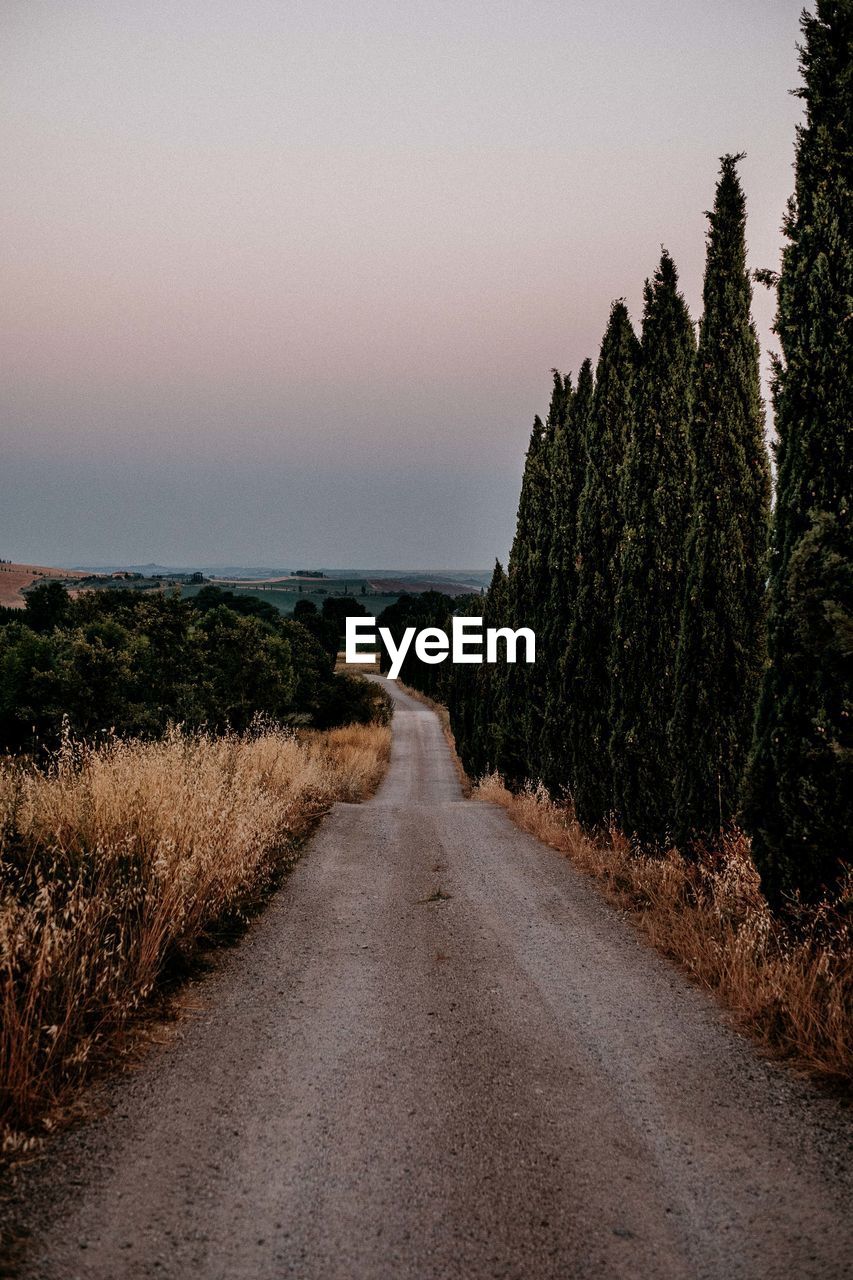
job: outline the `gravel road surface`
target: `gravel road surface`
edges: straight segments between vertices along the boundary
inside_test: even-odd
[[[378,794],[367,805],[336,805],[282,890],[235,950],[197,989],[201,1003],[168,1046],[150,1052],[139,1069],[100,1088],[102,1115],[53,1142],[44,1160],[19,1175],[12,1209],[29,1240],[19,1274],[52,1280],[166,1277],[206,1280],[379,1280],[712,1277],[799,1280],[852,1276],[851,1117],[841,1104],[760,1055],[726,1024],[713,1002],[653,952],[564,859],[516,829],[499,808],[462,799],[449,750],[433,712],[390,685],[396,706],[392,762]]]

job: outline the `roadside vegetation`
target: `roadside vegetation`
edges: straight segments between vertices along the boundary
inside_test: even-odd
[[[853,1085],[853,974],[850,915],[839,902],[806,907],[784,917],[772,911],[762,891],[747,836],[733,829],[718,849],[686,857],[674,847],[653,855],[638,849],[617,830],[589,834],[577,820],[570,804],[555,802],[544,787],[528,784],[519,791],[510,791],[498,774],[489,774],[473,789],[473,798],[501,805],[521,828],[567,856],[575,867],[594,877],[607,899],[635,921],[652,944],[719,999],[741,1026],[775,1054],[834,1083]]]
[[[534,420],[521,485],[515,537],[506,571],[498,563],[485,599],[452,603],[454,612],[474,610],[491,626],[531,627],[537,635],[536,665],[429,667],[410,657],[405,682],[446,704],[461,765],[486,797],[601,879],[613,900],[637,913],[652,940],[717,992],[766,1043],[830,1075],[851,1074],[853,766],[851,656],[853,628],[853,389],[850,384],[853,275],[848,167],[851,144],[850,6],[821,0],[802,17],[804,122],[796,141],[796,186],[783,224],[787,238],[780,274],[758,273],[777,292],[780,351],[772,380],[777,440],[774,502],[746,250],[746,203],[735,154],[722,157],[708,228],[702,315],[696,332],[666,250],[646,285],[638,334],[622,299],[614,301],[595,368],[585,360],[575,380],[554,370],[549,413]],[[446,617],[418,621],[447,628]]]
[[[348,723],[369,723],[382,709],[381,694],[373,685],[334,671],[345,612],[353,603],[330,598],[319,613],[310,606],[296,619],[285,618],[266,602],[208,586],[188,601],[174,593],[86,592],[73,600],[58,583],[47,583],[30,592],[25,608],[0,621],[0,751],[40,753],[56,747],[65,726],[90,741],[105,733],[155,738],[173,724],[212,731],[243,730],[261,713],[281,724],[322,728]]]
[[[853,760],[850,637],[853,630],[853,390],[850,383],[853,250],[847,165],[850,147],[849,7],[825,0],[802,19],[805,122],[797,136],[796,187],[784,222],[787,239],[780,275],[768,279],[779,297],[776,328],[782,350],[773,375],[777,470],[774,504],[746,250],[746,203],[735,154],[722,157],[709,225],[698,343],[672,258],[665,250],[646,287],[639,336],[621,299],[614,302],[595,370],[585,361],[576,381],[555,371],[548,415],[534,420],[521,486],[515,535],[506,572],[498,564],[485,597],[452,602],[436,594],[399,602],[381,616],[398,624],[448,626],[442,612],[481,612],[490,625],[533,628],[538,640],[536,662],[494,666],[425,665],[411,652],[401,674],[406,683],[446,702],[462,763],[472,778],[497,771],[513,791],[542,781],[553,797],[569,796],[586,831],[620,829],[644,853],[722,849],[735,826],[747,831],[764,892],[777,911],[830,899],[848,887],[853,833]]]
[[[388,759],[391,732],[387,724],[352,725],[323,732],[284,729],[259,722],[243,734],[170,731],[159,740],[113,739],[92,748],[66,735],[56,756],[45,765],[8,758],[0,767],[0,1120],[6,1149],[20,1147],[21,1136],[82,1080],[170,973],[182,968],[212,930],[244,921],[290,866],[304,837],[332,802],[363,800],[376,786]]]
[[[388,760],[390,703],[381,688],[334,669],[343,617],[339,602],[330,599],[321,611],[305,606],[299,619],[285,619],[268,603],[207,586],[188,602],[175,593],[87,592],[72,599],[61,585],[50,581],[29,592],[25,609],[0,619],[0,1127],[6,1148],[18,1147],[115,1044],[117,1035],[213,933],[242,922],[290,866],[302,838],[334,800],[358,801],[372,792]]]

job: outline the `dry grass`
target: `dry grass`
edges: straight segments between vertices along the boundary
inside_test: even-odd
[[[759,878],[750,856],[748,837],[733,831],[721,853],[690,862],[673,849],[661,858],[639,854],[618,831],[596,841],[583,832],[569,807],[555,803],[541,787],[512,794],[496,774],[483,779],[474,790],[474,798],[500,804],[520,827],[564,854],[581,870],[593,876],[611,903],[630,913],[656,948],[680,964],[695,980],[716,994],[742,1025],[767,1048],[821,1076],[849,1086],[853,1080],[853,960],[850,918],[842,906],[823,905],[786,922],[773,915],[760,891]]]
[[[390,728],[373,724],[299,735],[265,727],[245,737],[172,734],[158,742],[118,741],[93,751],[67,740],[55,763],[46,771],[11,761],[0,763],[0,1091],[0,1120],[7,1148],[16,1145],[15,1131],[29,1128],[79,1080],[112,1037],[145,1002],[173,961],[190,954],[211,925],[245,917],[292,861],[300,841],[331,802],[366,798],[380,780],[390,752]]]
[[[368,661],[353,663],[347,663],[345,655],[345,651],[339,651],[336,658],[335,671],[351,674],[380,673],[380,666],[378,660],[372,662]]]
[[[83,578],[87,576],[84,572],[21,564],[0,562],[0,605],[10,607],[23,609],[27,601],[22,591],[34,583],[57,579],[64,581]]]

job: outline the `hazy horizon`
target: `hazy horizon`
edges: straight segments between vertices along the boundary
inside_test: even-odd
[[[781,220],[792,185],[799,3],[653,0],[645,5],[425,1],[417,10],[372,0],[353,8],[339,0],[283,6],[272,0],[188,0],[178,7],[131,0],[16,3],[2,12],[2,214],[3,382],[0,556],[43,564],[407,564],[412,570],[506,560],[532,415],[546,411],[552,366],[576,372],[585,355],[596,357],[612,298],[624,296],[638,325],[643,283],[667,245],[695,319],[700,312],[705,230],[721,153],[743,150],[751,266],[778,265]],[[769,346],[773,297],[757,288],[754,311],[763,349]]]
[[[224,575],[251,571],[289,574],[315,569],[329,576],[330,580],[341,580],[345,578],[386,574],[397,576],[411,575],[422,578],[446,574],[456,577],[490,575],[493,567],[456,567],[452,568],[433,566],[428,569],[407,567],[398,565],[378,567],[327,565],[300,562],[285,565],[219,564],[197,562],[186,564],[175,563],[167,565],[156,562],[119,562],[95,564],[65,564],[48,567],[80,571],[114,571],[140,569],[144,568],[180,573],[192,570],[206,570],[210,573]]]

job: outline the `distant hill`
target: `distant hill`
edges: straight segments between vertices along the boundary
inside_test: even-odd
[[[24,593],[27,588],[40,581],[50,579],[58,580],[69,585],[86,576],[83,572],[60,568],[5,562],[0,564],[0,605],[15,608],[23,608],[26,602]]]
[[[196,563],[184,566],[167,566],[152,562],[144,564],[114,563],[110,565],[88,566],[75,566],[75,569],[87,573],[108,574],[118,572],[130,572],[139,573],[144,577],[170,577],[174,575],[184,576],[199,571],[210,577],[264,579],[285,576],[288,571],[283,568],[231,566],[211,566]]]
[[[381,589],[393,592],[437,590],[453,595],[475,592],[488,585],[491,575],[491,570],[457,570],[359,569],[323,568],[322,572],[330,583],[341,580],[361,580],[382,585]],[[118,563],[94,566],[75,566],[75,572],[106,574],[121,572],[139,573],[147,578],[181,576],[201,571],[207,578],[253,582],[283,582],[294,578],[295,570],[266,566],[257,567],[196,564],[180,566],[168,566],[150,562],[145,564]]]

